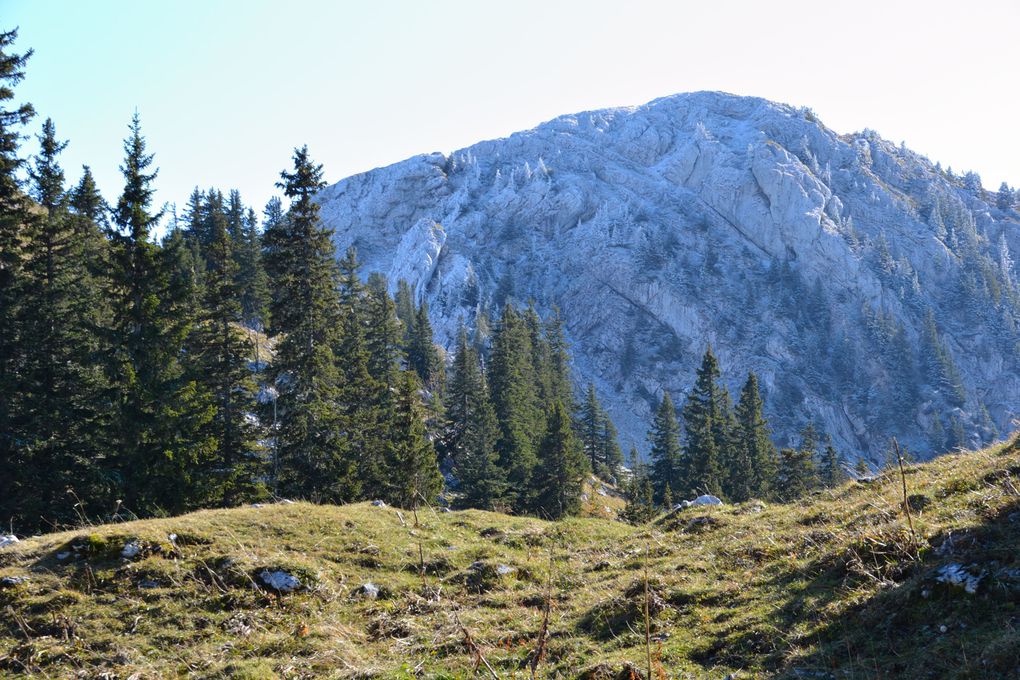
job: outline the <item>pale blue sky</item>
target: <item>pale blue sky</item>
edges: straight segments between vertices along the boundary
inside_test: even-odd
[[[17,98],[33,102],[41,117],[30,126],[35,133],[45,116],[53,116],[59,135],[72,141],[63,158],[70,182],[77,180],[81,163],[90,163],[108,200],[120,191],[121,139],[136,107],[160,169],[158,200],[184,202],[193,185],[240,189],[247,202],[261,206],[274,192],[273,185],[295,146],[307,143],[330,182],[422,152],[452,150],[486,138],[500,137],[564,113],[643,102],[676,92],[715,89],[813,107],[824,123],[840,132],[871,128],[957,170],[975,169],[991,189],[1004,180],[1020,185],[1020,39],[1020,4],[1017,0],[947,1],[860,0],[856,2],[681,0],[659,2],[583,0],[302,2],[0,0],[0,26],[21,26],[17,48],[36,50]]]

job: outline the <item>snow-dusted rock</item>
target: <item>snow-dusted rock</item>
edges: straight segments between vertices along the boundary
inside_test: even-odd
[[[722,500],[715,496],[710,494],[704,494],[689,502],[691,506],[710,506],[723,505]]]
[[[356,590],[355,595],[364,599],[371,599],[373,600],[378,598],[380,593],[380,588],[372,582],[367,582]]]
[[[137,539],[132,539],[124,545],[121,551],[121,556],[126,559],[132,559],[138,556],[142,552],[143,548],[142,544]]]
[[[299,578],[283,570],[274,570],[264,569],[259,574],[259,579],[263,584],[271,589],[281,593],[290,593],[300,588],[302,584]]]
[[[958,563],[951,563],[943,566],[936,573],[935,581],[948,585],[961,588],[968,594],[975,594],[981,582],[987,574],[983,570],[977,574],[972,573],[968,568]]]
[[[755,98],[702,92],[662,98],[642,106],[566,115],[504,139],[485,141],[447,155],[431,153],[348,178],[319,193],[323,220],[334,229],[340,252],[355,244],[365,270],[386,273],[392,290],[402,277],[429,306],[437,341],[451,348],[459,322],[496,312],[506,298],[522,305],[532,298],[543,315],[556,305],[564,316],[577,382],[593,381],[626,444],[644,444],[651,411],[666,389],[682,402],[708,343],[715,350],[732,394],[752,369],[759,377],[771,426],[780,440],[790,440],[810,418],[845,451],[880,451],[895,432],[915,452],[933,450],[932,433],[950,428],[930,415],[949,412],[949,398],[918,375],[916,404],[897,403],[893,369],[863,311],[880,309],[913,348],[921,347],[929,307],[969,396],[957,416],[969,441],[989,438],[993,425],[1005,430],[1020,405],[1020,364],[1009,350],[1019,339],[1016,314],[983,299],[961,306],[955,294],[967,265],[964,240],[975,244],[996,287],[1016,286],[1015,254],[1020,248],[1017,214],[1002,211],[921,156],[868,132],[841,136],[825,127],[809,112]],[[995,332],[973,332],[986,319],[1002,320]],[[879,244],[885,241],[892,262],[880,262]],[[846,382],[866,392],[837,388]]]
[[[19,539],[14,535],[0,535],[0,549],[13,545],[19,542]]]
[[[376,500],[372,501],[371,505],[374,507],[378,507],[383,508],[387,507],[387,505],[384,501],[380,500]]]

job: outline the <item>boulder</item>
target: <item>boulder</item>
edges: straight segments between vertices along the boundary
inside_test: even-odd
[[[710,506],[723,505],[723,501],[716,496],[709,494],[701,495],[689,503],[693,506]]]
[[[283,570],[277,570],[263,569],[259,574],[259,580],[267,587],[280,593],[289,593],[299,589],[302,585],[300,579],[293,575]]]
[[[0,549],[10,546],[19,542],[19,540],[16,536],[12,535],[0,535]]]

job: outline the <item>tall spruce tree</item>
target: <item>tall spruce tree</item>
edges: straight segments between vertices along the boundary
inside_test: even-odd
[[[344,438],[344,420],[338,407],[340,374],[335,353],[340,315],[337,287],[339,275],[331,231],[321,223],[314,196],[324,185],[321,165],[313,163],[306,146],[295,150],[293,172],[283,171],[278,185],[292,202],[287,216],[276,214],[264,233],[266,267],[273,285],[270,313],[274,334],[281,336],[272,370],[279,393],[276,404],[279,419],[276,446],[279,463],[279,489],[284,493],[331,501],[347,501],[359,497],[357,453]]]
[[[579,513],[585,473],[585,457],[575,437],[569,412],[562,403],[556,402],[550,411],[544,435],[538,451],[539,462],[532,479],[533,491],[533,511],[540,516],[555,519]]]
[[[24,517],[18,507],[18,500],[30,494],[32,478],[20,474],[27,453],[22,446],[24,408],[20,398],[21,391],[20,378],[23,342],[20,326],[20,309],[25,302],[21,294],[24,288],[22,243],[26,227],[33,218],[27,196],[23,193],[19,173],[25,162],[18,154],[22,128],[34,115],[32,104],[9,105],[14,98],[14,87],[24,79],[24,68],[33,51],[18,54],[10,50],[17,37],[17,30],[0,32],[0,396],[0,459],[5,460],[9,474],[0,475],[0,520],[9,527],[12,517]]]
[[[733,500],[740,501],[755,497],[761,498],[769,496],[775,486],[778,469],[777,452],[772,442],[768,425],[763,414],[763,401],[760,394],[756,375],[752,372],[748,377],[742,389],[735,413],[737,427],[736,464],[731,473],[732,486],[731,493]]]
[[[148,155],[137,112],[132,120],[124,146],[125,158],[121,170],[126,184],[113,212],[112,259],[110,289],[113,300],[112,334],[117,339],[109,359],[110,374],[116,389],[117,409],[112,433],[118,458],[116,468],[125,506],[136,513],[150,513],[160,510],[176,512],[195,506],[193,476],[201,466],[198,461],[209,454],[209,443],[198,441],[204,422],[211,416],[207,396],[199,393],[194,379],[190,379],[182,362],[184,346],[196,315],[194,277],[176,267],[180,257],[176,247],[162,252],[151,236],[163,212],[150,213],[156,171],[148,172],[154,156]]]
[[[489,381],[490,393],[500,430],[496,448],[499,455],[499,464],[506,472],[509,484],[508,499],[515,510],[526,511],[531,505],[529,494],[532,474],[537,463],[536,446],[536,432],[539,437],[544,430],[539,400],[535,392],[535,380],[530,337],[524,318],[508,303],[505,307],[493,337],[490,361]]]
[[[256,216],[253,210],[249,208],[245,214],[239,241],[232,243],[233,256],[237,264],[235,279],[243,323],[249,328],[260,331],[268,326],[269,283],[262,260],[261,247],[261,237]]]
[[[818,467],[819,479],[824,486],[831,487],[837,486],[844,482],[847,478],[843,457],[837,452],[830,436],[828,437],[825,447],[821,454]]]
[[[433,339],[433,331],[429,317],[427,304],[423,303],[416,310],[407,348],[408,363],[418,375],[426,390],[437,395],[441,393],[443,367],[439,354]]]
[[[602,459],[604,448],[603,442],[605,414],[597,398],[594,384],[589,382],[582,402],[578,420],[578,428],[582,449],[589,462],[591,470],[597,472],[601,469],[604,463]]]
[[[57,157],[67,144],[57,140],[54,124],[48,119],[39,138],[40,151],[30,168],[31,194],[44,213],[31,221],[25,230],[23,267],[24,283],[21,327],[24,344],[20,401],[26,406],[22,437],[32,465],[27,468],[37,480],[36,492],[23,499],[24,510],[59,521],[75,518],[74,497],[65,491],[72,488],[81,497],[93,499],[97,497],[99,473],[108,444],[104,439],[109,411],[102,407],[105,384],[98,359],[100,314],[104,308],[91,270],[97,244],[89,239],[93,234],[69,212],[68,196],[64,193],[64,174]]]
[[[652,470],[651,477],[657,503],[662,501],[668,488],[671,494],[686,492],[688,485],[686,477],[686,465],[680,443],[680,431],[675,408],[668,392],[664,392],[663,397],[655,414],[650,434]]]
[[[717,361],[709,346],[706,351],[693,388],[684,407],[683,418],[687,441],[686,454],[688,469],[686,493],[722,493],[723,475],[720,462],[726,455],[721,449],[729,444],[725,431],[729,414],[725,413],[727,399],[718,383],[720,373]]]
[[[403,508],[414,508],[422,504],[430,505],[434,503],[443,486],[443,479],[439,470],[435,449],[425,434],[424,416],[419,395],[420,385],[414,372],[402,371],[399,381],[395,412],[395,417],[392,421],[391,437],[387,444],[388,473],[386,485],[390,502]]]
[[[495,449],[498,432],[495,413],[490,400],[478,353],[468,341],[466,328],[460,326],[447,396],[447,427],[443,442],[447,455],[451,458],[460,493],[459,503],[464,507],[474,507],[491,510],[502,506],[507,489],[505,472],[498,464],[498,457]]]
[[[209,435],[215,442],[215,453],[209,458],[210,468],[201,481],[208,487],[204,495],[214,503],[231,504],[259,495],[258,482],[263,472],[257,464],[259,430],[249,417],[255,410],[256,385],[248,365],[250,344],[240,328],[244,319],[237,282],[238,265],[233,255],[234,242],[228,233],[228,222],[221,194],[211,192],[207,195],[205,210],[211,225],[211,241],[206,251],[207,265],[202,318],[191,344],[199,371],[197,378],[214,399],[215,416],[211,422]]]

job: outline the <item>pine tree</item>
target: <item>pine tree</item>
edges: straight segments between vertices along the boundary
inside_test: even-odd
[[[755,497],[761,498],[769,496],[775,486],[778,463],[776,450],[771,440],[768,424],[763,415],[763,401],[760,395],[756,375],[752,372],[748,377],[742,389],[735,413],[736,417],[738,437],[731,494],[734,501],[740,501]]]
[[[803,449],[791,448],[784,448],[780,450],[779,486],[775,496],[784,501],[790,501],[803,496],[814,486],[814,464],[810,453]]]
[[[176,268],[179,252],[175,249],[161,251],[150,235],[162,213],[149,212],[156,172],[147,172],[154,157],[147,153],[138,115],[134,115],[125,145],[125,159],[121,169],[126,183],[113,213],[111,288],[114,314],[112,334],[118,339],[109,360],[110,374],[117,389],[117,411],[113,434],[118,457],[116,474],[122,488],[124,504],[131,511],[148,514],[160,510],[179,512],[192,506],[192,479],[198,459],[208,454],[208,444],[195,441],[210,414],[205,395],[198,394],[195,381],[189,380],[182,363],[183,349],[196,313],[193,276]]]
[[[565,336],[564,325],[559,309],[553,305],[551,313],[545,324],[545,340],[547,345],[548,365],[548,379],[549,399],[569,405],[574,401],[570,372],[570,361],[568,344]]]
[[[399,380],[398,393],[392,436],[387,446],[388,474],[387,479],[388,499],[395,505],[406,508],[415,508],[421,503],[432,504],[442,489],[443,479],[439,470],[435,449],[425,435],[424,417],[419,396],[420,385],[414,372],[403,371]]]
[[[499,467],[495,447],[498,431],[495,414],[487,392],[487,387],[477,351],[468,342],[466,329],[462,325],[459,331],[447,398],[447,430],[444,437],[444,447],[452,461],[460,493],[459,505],[492,510],[501,506],[507,490],[504,470]]]
[[[357,473],[357,452],[344,438],[344,418],[338,406],[340,373],[335,353],[340,315],[337,287],[339,276],[331,230],[321,225],[314,196],[324,185],[321,166],[312,162],[306,146],[294,151],[294,172],[282,171],[279,186],[292,203],[288,215],[275,218],[264,233],[266,268],[273,285],[270,313],[275,334],[281,337],[272,367],[279,393],[276,404],[279,418],[276,446],[279,463],[279,489],[285,493],[332,501],[352,500],[360,495]]]
[[[33,515],[65,520],[73,518],[73,497],[65,492],[72,487],[89,499],[97,494],[101,454],[109,449],[103,438],[108,412],[101,407],[104,384],[98,362],[100,314],[104,308],[91,269],[90,255],[97,244],[88,240],[91,235],[68,210],[68,197],[64,192],[64,174],[57,157],[67,144],[57,140],[54,124],[48,119],[39,138],[40,152],[28,173],[32,182],[31,194],[44,213],[26,225],[23,263],[24,287],[21,327],[24,344],[20,399],[26,407],[22,436],[32,464],[25,471],[35,470],[36,492],[23,500],[23,509],[32,512],[28,505],[39,505]]]
[[[996,196],[996,206],[1001,210],[1008,210],[1012,207],[1013,201],[1013,193],[1007,182],[1002,182]]]
[[[801,443],[798,449],[785,448],[780,453],[779,487],[777,495],[783,500],[790,500],[803,496],[816,486],[818,481],[815,463],[817,456],[817,436],[813,424],[809,422],[801,432]]]
[[[821,456],[819,468],[819,476],[820,480],[823,485],[831,488],[837,486],[846,481],[847,475],[845,470],[843,457],[837,452],[830,437],[829,437]]]
[[[668,392],[664,392],[662,400],[655,415],[649,438],[651,443],[652,479],[656,500],[661,501],[667,488],[674,490],[686,490],[688,486],[685,475],[686,467],[681,449],[679,425],[676,418],[675,408]]]
[[[490,396],[500,429],[497,445],[500,465],[506,472],[509,485],[508,500],[516,511],[526,511],[531,505],[529,495],[532,474],[537,463],[536,450],[536,439],[544,430],[539,402],[535,393],[535,381],[530,338],[527,327],[519,313],[510,305],[506,305],[493,337],[491,353],[489,377]]]
[[[556,519],[579,512],[585,471],[585,459],[573,432],[572,424],[567,410],[562,403],[556,403],[550,411],[544,436],[539,448],[539,462],[533,478],[534,496],[534,511],[541,516]]]
[[[640,458],[636,448],[632,446],[629,456],[629,461],[631,474],[625,485],[625,496],[626,504],[622,514],[623,519],[633,524],[640,524],[649,520],[655,514],[654,497],[654,490],[649,476],[644,465],[640,462]]]
[[[725,429],[728,425],[728,415],[724,411],[726,399],[718,384],[720,373],[717,361],[709,347],[706,351],[693,388],[689,395],[683,411],[684,426],[687,437],[686,457],[689,466],[686,491],[690,493],[707,493],[718,494],[722,493],[723,473],[719,463],[726,453],[720,450],[729,444]]]
[[[415,314],[415,302],[413,293],[407,281],[403,279],[399,279],[397,286],[397,291],[395,297],[396,312],[398,318],[402,325],[403,341],[406,347],[409,343],[414,332]]]
[[[441,390],[442,384],[442,364],[433,337],[432,327],[429,318],[427,304],[423,303],[417,310],[414,318],[414,322],[407,348],[408,363],[418,375],[424,386],[429,392],[438,394]]]
[[[206,273],[204,308],[192,347],[200,371],[196,377],[208,392],[214,397],[215,415],[210,425],[209,437],[215,441],[215,451],[208,462],[210,468],[201,481],[206,487],[203,495],[215,503],[231,504],[259,495],[256,481],[262,472],[256,464],[258,431],[249,417],[255,410],[256,385],[248,366],[249,344],[239,328],[244,318],[237,283],[238,266],[233,254],[234,243],[230,237],[221,194],[211,192],[207,195],[205,210],[211,225],[211,241],[207,249],[208,267]]]
[[[243,222],[240,239],[232,244],[233,256],[237,264],[235,280],[244,325],[260,332],[268,325],[269,283],[262,260],[261,248],[261,238],[254,210],[248,209]]]
[[[604,448],[603,444],[604,426],[605,415],[596,395],[594,384],[589,382],[580,410],[578,427],[582,449],[589,461],[591,470],[597,472],[601,470],[604,463],[602,456]]]
[[[600,444],[602,449],[600,456],[608,476],[612,480],[617,479],[623,462],[623,458],[622,451],[619,444],[617,430],[608,414],[604,414],[602,435]]]
[[[22,247],[23,231],[32,219],[27,198],[22,191],[19,173],[25,162],[18,154],[21,136],[20,127],[26,125],[34,115],[32,105],[26,103],[9,107],[8,102],[14,98],[13,88],[23,79],[25,66],[32,53],[31,49],[21,55],[9,51],[17,36],[17,30],[0,32],[0,396],[0,460],[4,460],[9,474],[0,475],[0,519],[6,525],[16,515],[24,517],[18,507],[18,500],[28,495],[32,479],[18,473],[25,461],[25,452],[21,443],[23,432],[20,375],[22,360],[22,343],[20,323],[20,309],[23,304]],[[34,526],[35,518],[30,518],[28,526]]]
[[[367,346],[367,292],[360,276],[360,266],[355,248],[349,247],[339,263],[339,317],[334,352],[339,372],[339,389],[336,400],[343,418],[343,429],[346,445],[351,451],[358,452],[358,477],[362,494],[369,497],[388,494],[388,476],[393,472],[388,469],[386,448],[397,435],[390,429],[396,426],[391,422],[396,416],[394,395],[387,386],[373,378],[370,368],[372,357]]]

